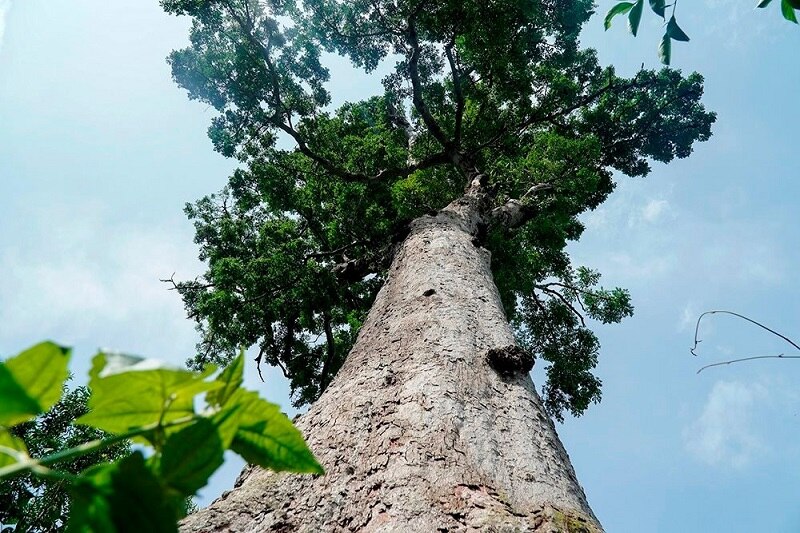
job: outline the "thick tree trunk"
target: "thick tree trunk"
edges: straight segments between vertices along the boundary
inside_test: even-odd
[[[487,351],[515,344],[490,272],[490,253],[473,243],[481,217],[469,194],[434,217],[422,217],[413,223],[412,230],[394,259],[389,275],[346,362],[324,394],[297,423],[327,473],[323,476],[280,475],[258,469],[246,468],[233,490],[183,522],[182,531],[349,531],[390,532],[480,531],[591,532],[601,531],[527,371],[503,376],[487,363]]]

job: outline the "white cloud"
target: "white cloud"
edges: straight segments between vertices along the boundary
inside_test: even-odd
[[[634,280],[644,280],[665,279],[674,271],[677,265],[674,257],[666,253],[662,255],[638,255],[625,252],[609,254],[606,258],[606,265],[601,266],[601,272],[611,272],[623,279]]]
[[[11,0],[0,0],[0,52],[2,49],[3,41],[6,23],[7,15],[10,9],[11,4]]]
[[[10,347],[20,347],[45,338],[51,338],[68,345],[87,345],[89,350],[101,346],[182,362],[191,354],[196,337],[192,324],[186,319],[180,298],[159,280],[177,272],[176,279],[192,278],[201,272],[188,224],[173,226],[156,225],[148,227],[113,224],[107,215],[95,209],[74,209],[72,220],[54,213],[50,220],[63,221],[48,228],[33,228],[23,247],[10,247],[0,250],[0,273],[0,344]]]
[[[593,231],[598,231],[605,228],[609,225],[609,210],[603,206],[588,212],[583,217],[583,222],[587,228]]]
[[[684,307],[682,311],[678,326],[678,331],[686,331],[695,324],[698,318],[699,314],[697,310],[697,307],[694,302],[688,302]]]
[[[601,207],[584,215],[582,219],[588,231],[572,251],[577,263],[590,265],[608,276],[613,275],[624,286],[635,288],[631,282],[646,281],[662,293],[656,296],[663,299],[666,287],[651,284],[662,282],[670,282],[669,291],[680,290],[685,294],[707,294],[710,288],[734,288],[738,291],[744,285],[754,287],[779,285],[791,277],[793,258],[784,244],[785,227],[790,223],[787,217],[777,217],[772,214],[744,219],[740,214],[755,208],[736,190],[724,191],[704,206],[706,210],[686,208],[684,199],[674,200],[670,184],[649,192],[640,182],[625,181],[620,183],[615,194]]]
[[[687,451],[699,460],[707,464],[718,467],[740,469],[746,467],[768,450],[755,428],[754,421],[757,407],[768,399],[768,389],[762,383],[750,384],[733,381],[718,381],[714,386],[700,416],[684,430],[684,438]]]
[[[667,212],[670,206],[668,200],[655,200],[653,199],[648,202],[642,210],[641,215],[642,219],[647,222],[652,223],[656,222],[659,218]]]
[[[755,2],[751,3],[742,2],[738,0],[706,0],[706,5],[714,11],[714,17],[706,17],[701,20],[699,15],[691,15],[692,22],[699,27],[703,27],[706,33],[717,38],[722,38],[725,47],[731,49],[740,49],[744,48],[756,40],[774,42],[777,38],[774,33],[769,31],[769,26],[766,21],[772,19],[764,16],[763,9],[753,14]],[[779,6],[769,5],[769,9],[775,9]]]

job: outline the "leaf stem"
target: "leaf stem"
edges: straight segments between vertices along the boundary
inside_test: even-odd
[[[6,446],[0,445],[0,453],[13,457],[17,461],[22,461],[26,460],[29,456],[25,452],[11,448]]]
[[[0,479],[12,477],[28,471],[43,477],[50,477],[59,476],[60,480],[70,475],[53,471],[45,467],[50,465],[65,461],[104,449],[125,440],[152,432],[157,429],[181,425],[192,422],[198,417],[194,414],[165,423],[159,422],[136,428],[126,433],[102,439],[96,439],[65,450],[51,454],[39,459],[31,458],[0,468]]]

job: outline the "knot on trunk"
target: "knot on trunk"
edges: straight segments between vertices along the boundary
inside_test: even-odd
[[[517,374],[525,374],[531,371],[534,365],[535,357],[521,347],[514,345],[509,345],[504,347],[492,348],[487,352],[486,359],[489,365],[502,376],[507,377],[511,377]]]

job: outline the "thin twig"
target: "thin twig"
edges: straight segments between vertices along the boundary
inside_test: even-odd
[[[748,317],[735,312],[724,310],[715,310],[702,313],[697,319],[694,338],[694,345],[689,349],[693,356],[698,356],[696,350],[699,344],[702,340],[698,338],[699,336],[699,329],[701,320],[707,315],[716,314],[727,314],[742,319],[755,325],[782,339],[799,351],[800,351],[800,345],[784,335]],[[710,364],[702,367],[697,371],[697,374],[708,368],[753,360],[766,359],[800,359],[800,355],[786,355],[782,353],[777,355],[771,355],[755,356],[733,359]]]
[[[549,295],[558,299],[569,309],[573,312],[576,317],[580,320],[582,327],[586,327],[585,319],[581,313],[559,292],[549,288],[545,285],[538,285],[538,284],[534,286],[539,289],[543,292]]]
[[[788,356],[783,354],[774,355],[754,356],[743,358],[735,359],[711,364],[701,367],[697,372],[697,374],[708,368],[718,366],[727,365],[735,363],[754,360],[761,359],[800,359],[800,355],[796,356]]]
[[[697,319],[694,340],[694,344],[690,351],[692,355],[697,356],[696,350],[698,345],[702,340],[698,339],[699,335],[699,329],[701,320],[707,315],[716,314],[728,314],[740,318],[753,324],[767,331],[784,340],[794,347],[796,350],[800,351],[800,345],[799,345],[784,335],[752,319],[737,313],[725,310],[715,310],[702,313]]]

